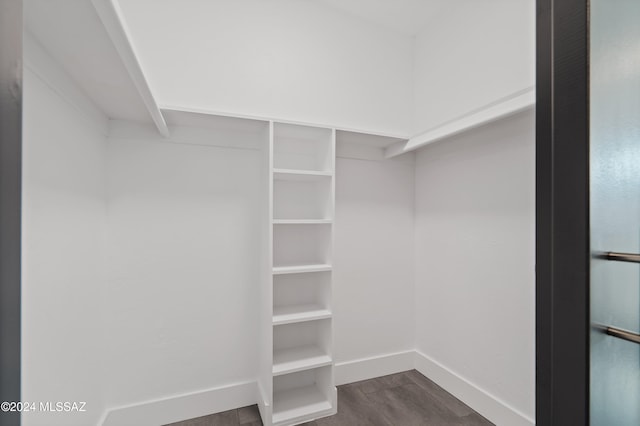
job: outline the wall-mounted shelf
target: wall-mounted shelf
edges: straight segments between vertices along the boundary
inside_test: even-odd
[[[82,96],[64,97],[83,113],[92,118],[102,120],[106,118],[156,124],[159,133],[168,137],[169,131],[128,38],[117,3],[110,0],[94,0],[90,1],[24,1],[25,45],[29,54],[25,56],[25,65],[41,77],[59,93],[76,93],[75,85],[81,89]],[[86,96],[92,101],[75,103]],[[34,52],[32,46],[38,46],[39,52]],[[52,63],[56,65],[57,70],[51,67]]]
[[[512,115],[521,111],[534,107],[536,100],[535,87],[531,86],[512,93],[466,113],[460,116],[417,134],[413,136],[408,140],[395,142],[385,148],[385,157],[390,158],[419,149],[424,146],[456,135]]]

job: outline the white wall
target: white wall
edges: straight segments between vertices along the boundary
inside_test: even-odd
[[[98,424],[107,410],[254,380],[257,367],[258,246],[255,239],[258,231],[261,156],[255,148],[257,134],[240,134],[231,124],[217,132],[186,127],[172,128],[172,143],[161,139],[155,130],[131,123],[112,122],[110,139],[106,139],[107,121],[46,52],[27,34],[25,40],[25,58],[23,238],[23,401],[86,401],[86,413],[24,413],[24,425],[69,426]],[[252,403],[253,385],[242,385],[232,397],[224,393],[201,394],[199,410],[212,400],[222,406],[242,400]],[[173,406],[153,406],[151,410],[169,410],[169,416],[179,411]],[[241,146],[241,149],[221,148],[215,144]],[[132,414],[112,418],[114,424]]]
[[[415,47],[414,133],[427,130],[466,114],[535,84],[535,2],[531,0],[493,0],[489,1],[457,0],[441,8],[439,14],[428,22],[428,26],[416,36]]]
[[[160,104],[182,105],[216,111],[231,112],[326,124],[337,127],[358,128],[404,134],[409,132],[412,118],[413,42],[410,37],[367,22],[312,0],[220,0],[139,0],[119,2],[134,45],[153,92]]]
[[[385,161],[373,161],[345,158],[338,158],[336,164],[336,211],[334,245],[334,286],[333,294],[334,318],[335,362],[339,363],[414,349],[414,310],[413,252],[414,168],[413,157],[406,157]]]
[[[416,342],[417,350],[529,418],[534,418],[535,371],[534,270],[534,178],[535,174],[534,135],[534,112],[528,111],[443,142],[423,148],[417,155],[416,172]]]
[[[60,86],[49,86],[30,67],[33,51],[27,49],[27,65],[24,76],[23,224],[22,273],[22,400],[32,402],[86,402],[86,412],[58,413],[36,412],[22,413],[22,424],[26,426],[79,425],[96,424],[103,411],[103,376],[101,358],[104,349],[102,337],[101,303],[105,272],[106,203],[105,190],[106,142],[100,125],[88,119],[71,101],[71,97],[61,97]]]
[[[206,145],[216,141],[216,135],[210,132],[208,142],[191,143],[163,141],[159,136],[130,135],[117,131],[110,136],[108,153],[109,257],[108,285],[103,299],[109,313],[105,321],[109,378],[106,384],[106,404],[111,408],[200,391],[247,380],[255,380],[257,374],[258,290],[260,245],[256,243],[262,211],[260,204],[261,156],[258,150],[224,148]]]

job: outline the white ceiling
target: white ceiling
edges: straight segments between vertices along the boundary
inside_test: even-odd
[[[90,0],[25,0],[25,23],[30,32],[57,61],[80,87],[109,118],[149,122],[150,116]],[[453,0],[314,0],[355,17],[393,30],[404,34],[413,35],[422,30],[448,1],[450,5]]]
[[[435,16],[438,12],[447,2],[451,4],[452,0],[320,0],[328,5],[342,10],[352,15],[373,23],[383,26],[408,35],[414,35],[426,26],[431,18]]]

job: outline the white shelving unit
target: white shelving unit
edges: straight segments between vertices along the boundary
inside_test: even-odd
[[[269,306],[263,311],[262,342],[264,354],[260,377],[260,410],[265,426],[291,426],[334,414],[337,410],[337,393],[334,383],[332,343],[333,339],[331,302],[333,227],[335,192],[335,129],[271,122],[268,152],[269,176],[268,224],[266,258],[269,265],[263,289],[262,299]]]

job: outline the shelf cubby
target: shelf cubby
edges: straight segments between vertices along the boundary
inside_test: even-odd
[[[274,227],[273,234],[273,263],[275,267],[286,265],[303,265],[326,264],[330,264],[331,236],[331,225],[311,225],[307,224],[293,227],[282,226]]]
[[[274,377],[273,420],[273,426],[294,425],[315,418],[333,414],[336,408],[336,397],[331,368],[330,366],[313,369]]]
[[[273,426],[295,425],[310,418],[314,418],[332,414],[333,410],[331,402],[316,384],[308,385],[307,386],[274,392]]]
[[[333,146],[333,133],[331,129],[283,123],[274,123],[273,152],[273,163],[275,169],[287,169],[326,172],[332,172],[334,159]]]
[[[326,319],[317,321],[282,325],[274,328],[273,377],[314,369],[326,366],[331,366],[333,362],[331,353],[331,320]]]
[[[321,220],[332,219],[333,215],[332,183],[332,179],[318,179],[314,180],[274,180],[273,195],[274,219],[279,220],[284,220],[288,219],[297,220],[310,219]]]
[[[311,304],[326,306],[330,306],[330,285],[331,275],[328,271],[309,274],[305,273],[278,275],[273,277],[273,301],[274,307]]]

